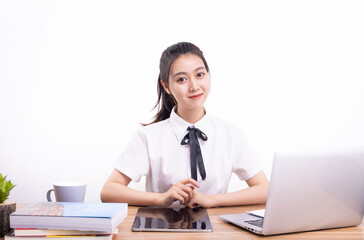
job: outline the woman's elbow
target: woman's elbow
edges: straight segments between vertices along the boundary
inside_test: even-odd
[[[261,195],[260,200],[262,204],[265,204],[267,201],[269,189],[269,183],[268,181],[266,182],[263,184],[262,183],[261,190]]]
[[[104,186],[102,190],[101,191],[100,196],[100,200],[103,202],[112,202],[112,197],[110,193],[110,191],[108,191],[107,186]]]

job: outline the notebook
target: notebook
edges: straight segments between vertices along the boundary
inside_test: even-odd
[[[264,212],[257,212],[221,215],[219,217],[243,228],[258,234],[267,235],[345,227],[358,225],[362,223],[364,211],[364,147],[360,148],[320,150],[279,151],[275,153],[266,208]]]

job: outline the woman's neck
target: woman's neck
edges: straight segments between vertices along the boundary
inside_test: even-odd
[[[204,108],[193,110],[188,109],[183,109],[177,108],[177,115],[187,122],[193,124],[197,122],[204,117],[205,113],[205,109]]]

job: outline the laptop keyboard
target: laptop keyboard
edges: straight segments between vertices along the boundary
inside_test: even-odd
[[[263,224],[263,219],[259,219],[257,220],[253,220],[245,221],[245,222],[255,226],[260,227],[262,228]]]

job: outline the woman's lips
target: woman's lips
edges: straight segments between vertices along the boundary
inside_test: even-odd
[[[203,94],[202,92],[201,94],[198,94],[188,97],[192,99],[197,99],[201,97]]]

